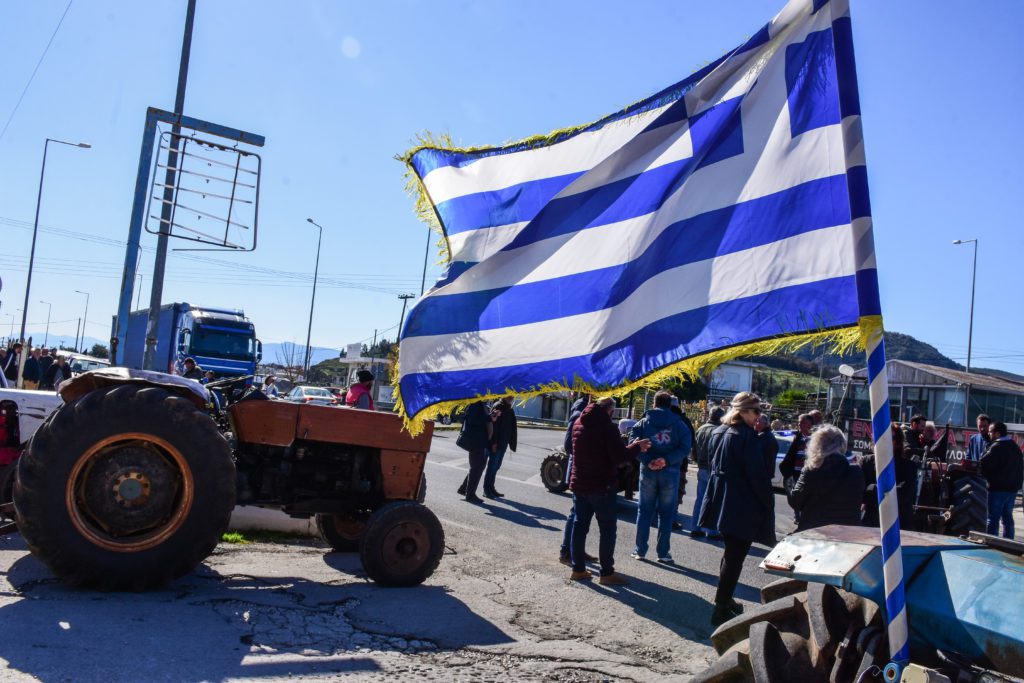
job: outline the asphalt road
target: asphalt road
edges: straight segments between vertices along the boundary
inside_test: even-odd
[[[570,497],[547,492],[539,482],[539,462],[562,438],[558,431],[521,429],[519,452],[507,454],[497,487],[508,496],[476,507],[454,494],[467,469],[465,453],[454,445],[454,431],[438,431],[427,462],[427,504],[443,521],[447,548],[439,570],[421,588],[381,589],[367,581],[356,555],[331,553],[318,541],[221,545],[199,569],[163,590],[139,594],[97,593],[66,588],[29,554],[19,536],[0,539],[0,617],[5,645],[0,650],[0,680],[85,681],[488,680],[686,680],[715,657],[707,638],[721,546],[673,534],[674,567],[631,560],[636,504],[621,501],[615,567],[632,579],[629,585],[613,588],[568,582],[568,569],[556,561]],[[746,565],[736,598],[756,602],[758,587],[772,580],[755,567],[766,551],[757,547]],[[785,499],[777,496],[777,525],[781,534],[791,529]],[[680,511],[692,510],[692,481]],[[596,555],[596,524],[587,548]]]

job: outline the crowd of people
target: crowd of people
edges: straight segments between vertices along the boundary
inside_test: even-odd
[[[694,431],[679,410],[674,396],[666,391],[656,393],[653,408],[621,432],[612,421],[615,405],[613,398],[581,399],[573,407],[563,443],[569,459],[569,488],[574,496],[560,547],[560,562],[571,567],[571,581],[588,581],[595,578],[585,565],[596,560],[599,566],[598,581],[604,585],[623,585],[630,580],[614,569],[614,553],[617,533],[616,494],[620,488],[620,468],[638,464],[640,482],[633,559],[647,560],[652,522],[658,528],[654,554],[657,562],[672,563],[671,532],[688,458],[697,468],[697,491],[689,530],[692,537],[722,541],[723,549],[712,621],[716,626],[742,613],[742,607],[733,597],[744,561],[754,543],[770,547],[776,544],[774,479],[778,451],[777,428],[763,411],[759,396],[749,392],[738,393],[725,407],[713,406],[706,422]],[[843,430],[825,422],[819,410],[799,416],[793,441],[779,465],[798,532],[832,524],[878,526],[878,499],[873,455],[854,463]],[[1004,425],[983,415],[978,418],[979,433],[971,439],[968,457],[978,462],[978,469],[988,482],[988,533],[996,534],[1001,523],[1004,537],[1013,538],[1012,508],[1024,481],[1024,458]],[[892,433],[901,527],[913,529],[915,493],[920,462],[937,452],[940,442],[934,424],[916,415],[905,430],[893,425]],[[597,559],[585,553],[592,519],[596,518],[599,538]],[[481,407],[480,424],[488,424],[486,411]]]
[[[469,471],[457,492],[469,503],[482,504],[483,500],[477,493],[482,478],[484,498],[501,499],[505,495],[496,489],[497,476],[507,451],[516,451],[517,443],[518,422],[513,405],[513,398],[509,396],[498,400],[489,406],[483,401],[476,402],[467,407],[456,444],[468,452]]]
[[[25,348],[22,343],[16,342],[5,349],[0,347],[0,386],[13,387],[17,384],[20,369],[23,388],[31,390],[56,390],[60,383],[71,377],[71,370],[67,363],[66,357],[55,348],[36,347],[30,349],[24,359],[24,363],[22,368],[22,358]]]

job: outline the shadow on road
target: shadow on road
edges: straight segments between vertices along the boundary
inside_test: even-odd
[[[442,587],[427,585],[404,589],[383,589],[356,578],[357,557],[328,554],[326,563],[346,573],[340,581],[320,582],[300,577],[269,574],[223,575],[206,565],[161,590],[138,593],[106,593],[72,588],[59,581],[31,554],[16,559],[5,576],[14,591],[1,594],[0,623],[7,625],[3,655],[8,670],[22,672],[41,681],[162,681],[279,678],[302,675],[326,679],[341,674],[381,672],[381,652],[435,652],[467,646],[509,643],[512,639]]]
[[[602,586],[596,580],[584,584],[596,591],[615,598],[628,605],[641,617],[655,621],[685,638],[693,640],[706,640],[714,629],[710,625],[710,619],[713,608],[712,603],[697,595],[629,575],[629,583],[624,586]],[[707,624],[706,628],[692,624]]]
[[[524,526],[552,530],[561,530],[563,524],[566,517],[566,513],[505,498],[488,501],[485,509],[491,515],[510,522]],[[557,522],[554,526],[542,523],[542,520]]]

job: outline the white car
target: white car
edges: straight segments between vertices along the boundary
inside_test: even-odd
[[[281,397],[284,400],[302,403],[337,406],[338,402],[337,398],[327,389],[322,387],[302,386],[296,386]]]

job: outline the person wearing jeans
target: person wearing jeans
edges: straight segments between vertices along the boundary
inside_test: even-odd
[[[592,518],[596,517],[599,531],[599,558],[602,578],[616,576],[614,570],[614,554],[617,531],[616,499],[617,493],[614,486],[604,491],[590,494],[574,495],[575,518],[572,532],[571,545],[573,575],[582,575],[586,573],[585,563],[586,559],[585,546]],[[601,583],[616,583],[606,580]]]
[[[572,435],[573,455],[569,489],[573,492],[575,516],[572,530],[571,545],[572,572],[569,578],[574,581],[587,581],[593,577],[585,567],[585,543],[592,518],[596,516],[598,520],[601,569],[599,582],[603,585],[625,585],[629,580],[615,572],[613,561],[616,532],[615,497],[618,467],[634,458],[635,454],[645,452],[650,446],[650,441],[645,439],[636,440],[626,446],[611,419],[615,404],[613,398],[605,397],[586,407],[574,425]]]
[[[492,406],[493,435],[489,450],[486,472],[483,483],[484,496],[490,498],[500,498],[505,496],[496,490],[495,485],[497,473],[501,466],[506,452],[509,448],[515,453],[517,445],[517,421],[512,403],[512,396],[506,396]]]
[[[1024,483],[1024,457],[1019,446],[1009,436],[1004,422],[994,422],[988,427],[992,443],[980,462],[980,469],[989,486],[988,519],[987,534],[998,535],[1001,520],[1003,527],[1003,538],[1014,539],[1013,507],[1017,493]]]
[[[635,547],[633,555],[635,559],[645,559],[648,549],[651,524],[656,514],[658,521],[658,529],[656,545],[656,553],[659,563],[673,563],[670,551],[671,530],[677,504],[678,471],[671,471],[666,468],[656,471],[645,468],[641,470],[639,489],[640,496],[638,507]]]
[[[681,418],[671,410],[673,394],[667,391],[659,391],[654,397],[654,408],[648,411],[630,430],[631,440],[649,439],[652,445],[648,451],[640,455],[641,470],[639,488],[640,492],[635,541],[634,559],[645,559],[648,548],[651,523],[656,512],[658,517],[657,557],[659,562],[672,563],[670,548],[672,525],[675,516],[681,468],[691,449],[691,432]]]

